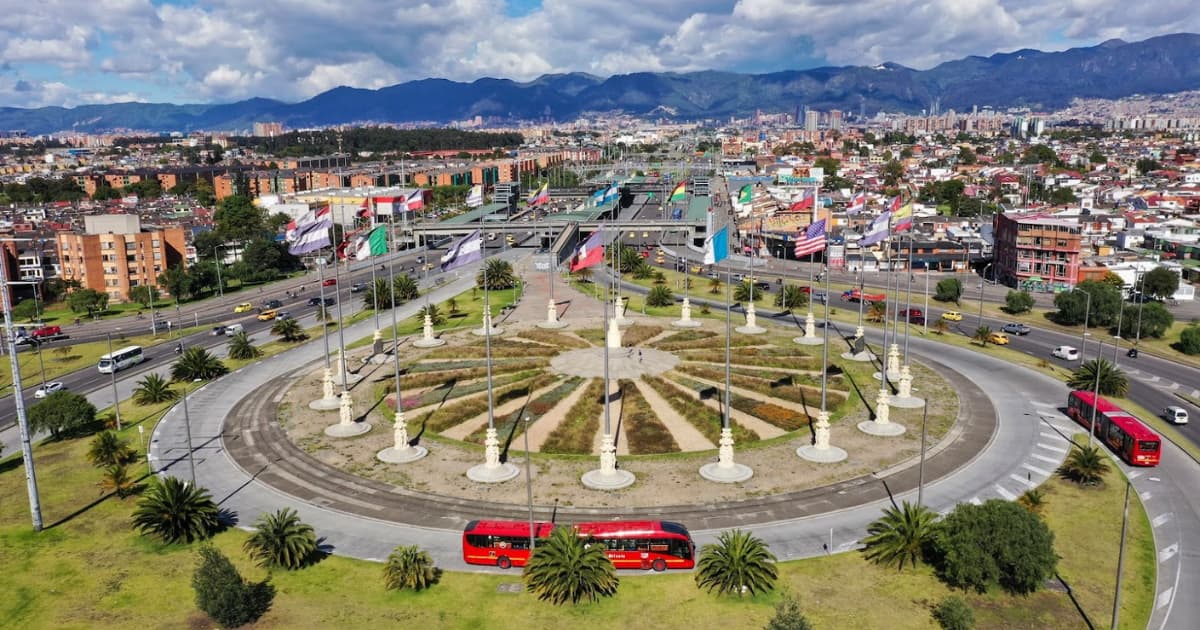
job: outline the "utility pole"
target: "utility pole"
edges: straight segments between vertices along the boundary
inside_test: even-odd
[[[15,332],[11,316],[11,307],[9,293],[9,283],[7,277],[6,255],[0,251],[0,303],[3,307],[4,329],[12,374],[14,393],[22,454],[22,458],[26,473],[27,487],[33,530],[39,533],[43,528],[43,524],[33,456],[30,433],[23,395],[19,361],[15,341]]]

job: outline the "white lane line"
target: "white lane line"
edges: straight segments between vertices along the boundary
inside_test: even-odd
[[[1043,431],[1039,433],[1043,437],[1049,439],[1057,439],[1061,440],[1066,441],[1066,438],[1059,434],[1054,432],[1047,431]]]
[[[1008,490],[997,484],[994,484],[994,487],[999,495],[1007,500],[1012,501],[1016,499],[1016,495],[1008,491]]]
[[[1037,406],[1046,407],[1052,407],[1050,408],[1056,407],[1056,403],[1049,403],[1038,401],[1030,401],[1033,405]]]
[[[1144,491],[1139,493],[1139,497],[1143,503],[1147,501],[1152,497],[1152,493],[1149,491]]]
[[[1156,608],[1162,608],[1171,602],[1173,593],[1174,587],[1169,587],[1157,596]]]
[[[1041,455],[1035,453],[1031,453],[1031,457],[1056,465],[1059,463],[1059,460],[1054,458]]]
[[[1033,472],[1045,477],[1050,477],[1052,473],[1048,471],[1042,469],[1031,465],[1027,463],[1022,463],[1022,467]]]
[[[1068,452],[1068,449],[1055,446],[1039,442],[1035,445],[1043,449],[1064,454]]]
[[[1168,512],[1168,513],[1161,514],[1153,518],[1151,522],[1153,527],[1157,528],[1164,524],[1171,519],[1173,514]]]
[[[1168,561],[1178,553],[1179,545],[1175,543],[1163,549],[1158,552],[1158,561],[1161,563]]]
[[[1142,475],[1142,471],[1138,470],[1134,470],[1126,473],[1127,478],[1130,480],[1136,479]]]
[[[1016,474],[1010,474],[1009,476],[1013,479],[1026,486],[1030,488],[1037,488],[1038,483],[1031,480],[1025,477],[1022,477]]]
[[[1180,384],[1176,382],[1172,382],[1166,387],[1171,390],[1173,390],[1171,391],[1177,390],[1180,388]]]

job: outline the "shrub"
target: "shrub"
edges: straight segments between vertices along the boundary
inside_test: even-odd
[[[48,431],[54,439],[61,439],[84,432],[96,422],[96,408],[83,396],[73,392],[60,390],[51,394],[29,409],[28,419],[30,428],[34,433]]]
[[[1023,595],[1035,592],[1055,571],[1058,561],[1053,547],[1054,535],[1040,518],[1014,503],[994,499],[978,505],[963,502],[944,518],[933,543],[933,557],[940,577],[952,587],[973,589],[982,594],[993,583],[1010,593]]]
[[[243,578],[227,557],[211,546],[205,545],[199,549],[200,560],[192,578],[192,587],[195,592],[197,607],[221,626],[233,628],[255,621],[269,610],[274,596],[274,587],[266,580],[256,583],[249,582]]]
[[[86,457],[90,463],[99,468],[106,468],[125,464],[131,461],[136,457],[136,453],[129,445],[128,441],[123,439],[116,433],[112,431],[104,431],[95,436],[89,446]]]
[[[942,630],[971,630],[975,624],[973,612],[970,606],[960,597],[956,595],[949,595],[941,600],[933,611],[933,616]]]
[[[1192,355],[1200,354],[1200,327],[1193,326],[1189,326],[1182,331],[1178,345],[1178,349],[1185,354]]]
[[[665,286],[656,286],[651,289],[646,298],[647,305],[653,307],[667,307],[674,304],[674,298],[670,289]]]
[[[1011,314],[1021,314],[1032,310],[1035,302],[1031,294],[1027,291],[1010,291],[1007,294],[1005,300],[1005,310]]]
[[[956,278],[947,278],[940,281],[936,284],[934,299],[938,301],[947,302],[958,302],[963,293],[963,286],[961,281]]]
[[[776,606],[774,615],[765,626],[765,630],[811,630],[812,626],[801,612],[798,599],[790,592],[784,592],[781,600]]]
[[[256,531],[244,541],[243,548],[258,566],[266,568],[277,567],[293,571],[304,566],[318,554],[318,543],[313,527],[301,521],[296,511],[290,508],[284,508],[272,513],[263,513],[257,520],[254,525]]]
[[[384,569],[385,588],[389,590],[397,590],[410,589],[418,591],[428,588],[437,582],[439,571],[434,565],[430,555],[425,551],[414,545],[396,547],[389,556]]]

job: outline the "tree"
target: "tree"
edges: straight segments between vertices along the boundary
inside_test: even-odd
[[[417,298],[420,294],[418,284],[413,278],[406,274],[394,277],[392,286],[398,304],[412,300]]]
[[[147,491],[139,501],[133,515],[133,528],[143,535],[154,535],[166,543],[191,542],[208,538],[218,527],[218,508],[207,490],[190,484],[176,477],[166,477],[161,479],[155,478]]]
[[[169,294],[177,299],[183,299],[190,295],[190,278],[181,263],[170,267],[158,275],[158,280],[159,286],[166,290]]]
[[[762,297],[763,290],[753,284],[748,279],[735,285],[733,291],[733,298],[735,302],[745,303],[747,302],[756,301]]]
[[[1011,290],[1006,294],[1005,303],[1006,303],[1005,310],[1011,314],[1020,314],[1028,312],[1032,309],[1035,303],[1034,299],[1028,291],[1023,290],[1017,291]]]
[[[1128,391],[1128,378],[1125,372],[1103,357],[1085,362],[1073,372],[1067,382],[1068,386],[1074,389],[1091,391],[1098,388],[1099,394],[1105,396],[1124,397]]]
[[[949,324],[946,320],[942,318],[937,318],[933,323],[933,329],[936,334],[940,335],[944,335],[949,329]]]
[[[216,292],[218,287],[218,276],[223,284],[225,279],[224,276],[219,276],[215,262],[207,261],[201,261],[190,266],[187,271],[189,291],[194,294],[206,291],[210,293]]]
[[[116,464],[105,467],[100,481],[97,485],[102,493],[111,493],[122,499],[136,492],[138,485],[136,480],[130,473],[128,467],[124,464]]]
[[[1193,326],[1189,326],[1182,331],[1178,345],[1180,351],[1188,355],[1193,355],[1200,354],[1200,328]]]
[[[708,292],[711,294],[717,294],[720,292],[722,284],[719,279],[715,278],[711,278],[709,282]]]
[[[875,563],[887,566],[895,564],[898,570],[902,570],[906,562],[915,568],[936,532],[936,513],[923,506],[915,505],[905,501],[898,507],[893,506],[885,509],[883,517],[868,525],[868,536],[863,539],[865,557]]]
[[[244,195],[236,194],[222,199],[213,215],[213,220],[215,224],[215,232],[226,241],[247,241],[261,238],[266,235],[265,226],[265,215],[263,211],[254,205],[250,197]]]
[[[1054,303],[1056,308],[1055,319],[1058,323],[1066,325],[1076,325],[1084,322],[1086,316],[1089,326],[1111,326],[1115,324],[1123,302],[1120,289],[1101,281],[1087,280],[1077,284],[1076,290],[1062,292],[1055,296]],[[1090,309],[1088,299],[1090,293]]]
[[[384,570],[385,588],[389,590],[411,589],[417,591],[428,588],[437,582],[439,573],[428,553],[417,546],[398,546],[389,555]]]
[[[789,591],[785,591],[780,602],[776,606],[774,615],[765,626],[765,630],[811,630],[811,625],[801,612],[798,599]]]
[[[133,393],[134,403],[140,406],[152,405],[172,400],[176,397],[176,393],[172,390],[168,381],[156,373],[150,373],[139,381]]]
[[[1138,305],[1125,305],[1123,316],[1119,318],[1120,328],[1119,333],[1123,339],[1147,338],[1162,338],[1173,324],[1175,320],[1173,315],[1163,304],[1156,302],[1151,302]]]
[[[233,628],[255,621],[270,609],[275,591],[268,579],[257,583],[250,582],[244,579],[227,557],[207,543],[199,548],[199,562],[192,578],[192,586],[195,593],[197,607],[222,627]]]
[[[591,283],[592,271],[590,267],[584,267],[579,269],[578,269],[571,272],[577,282],[584,283]]]
[[[884,165],[883,172],[885,186],[890,187],[896,187],[904,173],[904,166],[899,162],[895,160],[891,160]]]
[[[612,564],[606,554],[604,545],[586,541],[578,536],[577,531],[569,527],[561,526],[555,528],[547,538],[539,542],[524,569],[523,576],[527,590],[537,595],[538,599],[560,605],[569,602],[575,605],[582,600],[593,602],[602,596],[611,596],[616,593],[619,581]]]
[[[318,551],[318,542],[313,527],[301,521],[296,511],[290,508],[284,508],[272,513],[263,513],[256,521],[254,525],[256,531],[244,542],[243,547],[246,552],[257,565],[264,568],[279,568],[290,570],[301,568],[311,561]]]
[[[387,309],[391,307],[391,302],[392,298],[388,278],[377,278],[374,282],[370,283],[367,288],[362,297],[364,309],[368,310],[383,309]]]
[[[479,288],[487,290],[500,290],[512,288],[516,285],[516,278],[511,264],[507,261],[490,257],[485,263],[484,268],[477,274],[476,284]]]
[[[970,606],[960,597],[956,595],[949,595],[942,599],[934,609],[933,616],[942,630],[971,630],[975,624],[973,612]]]
[[[102,312],[106,309],[109,298],[108,294],[103,292],[88,288],[74,290],[68,295],[67,300],[68,306],[73,313],[87,313],[89,316],[98,313]]]
[[[671,289],[665,286],[655,286],[648,293],[646,299],[646,305],[653,307],[667,307],[674,305],[674,299]]]
[[[1065,187],[1059,187],[1052,190],[1049,197],[1049,200],[1052,205],[1068,205],[1073,204],[1078,200],[1073,190]]]
[[[1124,278],[1112,271],[1106,271],[1099,281],[1105,284],[1112,286],[1117,289],[1123,291],[1125,284]]]
[[[871,302],[867,308],[866,319],[871,322],[876,323],[880,323],[884,321],[887,315],[887,304],[883,301],[878,301],[876,302]]]
[[[414,317],[423,323],[426,315],[428,313],[432,326],[439,326],[445,324],[445,316],[441,312],[437,304],[431,303],[418,310]]]
[[[1010,593],[1023,595],[1034,592],[1055,572],[1057,560],[1053,545],[1054,535],[1041,519],[1014,503],[993,499],[979,505],[962,502],[943,520],[933,541],[931,556],[936,558],[938,575],[954,588],[972,588],[981,594],[993,583]]]
[[[968,146],[960,147],[958,159],[959,163],[965,165],[973,165],[977,163],[977,156],[974,150]]]
[[[781,308],[785,312],[790,312],[795,309],[802,308],[808,304],[809,296],[799,286],[788,284],[782,286],[781,291],[774,297],[774,305]]]
[[[1161,170],[1162,167],[1160,163],[1153,159],[1149,158],[1142,158],[1137,160],[1136,167],[1140,175],[1145,175],[1154,171]]]
[[[698,586],[711,592],[715,589],[720,594],[756,594],[773,590],[777,575],[776,560],[762,540],[751,533],[738,529],[720,533],[716,543],[706,545],[702,548],[695,577]]]
[[[11,310],[11,315],[14,320],[27,320],[32,323],[37,318],[39,310],[38,306],[35,300],[25,299],[13,306]]]
[[[296,319],[284,319],[282,320],[276,319],[271,328],[271,333],[282,338],[285,342],[298,342],[308,338],[308,336]]]
[[[29,409],[28,419],[31,430],[35,433],[47,430],[56,441],[82,432],[95,423],[97,409],[83,396],[69,391],[61,390],[51,394]]]
[[[450,315],[454,315],[459,312],[459,308],[458,303],[456,298],[450,297],[446,302],[447,308]]]
[[[943,302],[953,302],[958,303],[963,293],[963,286],[960,280],[956,278],[947,278],[937,282],[935,289],[934,299]]]
[[[1046,496],[1046,492],[1040,488],[1033,488],[1023,493],[1018,498],[1018,504],[1024,508],[1035,514],[1040,514],[1047,503]]]
[[[1063,464],[1059,467],[1059,472],[1062,476],[1075,482],[1082,486],[1097,486],[1103,481],[1103,476],[1109,472],[1109,467],[1106,456],[1098,446],[1086,444],[1072,449]]]
[[[643,259],[639,259],[632,269],[631,272],[634,278],[640,280],[645,280],[650,278],[654,275],[655,271],[654,267],[652,266]]]
[[[138,303],[145,307],[149,307],[151,303],[157,300],[159,295],[157,289],[150,285],[139,285],[131,288],[128,295],[129,299]]]
[[[124,440],[114,431],[102,431],[93,438],[86,453],[86,457],[91,464],[97,467],[102,468],[126,464],[136,458],[136,453],[129,445],[128,441]]]
[[[1141,287],[1143,293],[1158,299],[1166,299],[1177,293],[1180,282],[1180,276],[1165,267],[1156,267],[1142,276]]]
[[[228,352],[228,357],[235,360],[248,360],[260,357],[263,352],[252,343],[244,331],[242,331],[233,336],[229,341]]]
[[[989,336],[992,332],[989,326],[979,326],[975,331],[973,338],[975,341],[979,342],[981,346],[986,347],[989,341]]]
[[[210,353],[205,349],[199,346],[193,346],[186,349],[172,367],[171,372],[172,379],[177,381],[208,380],[216,378],[228,373],[228,367],[214,355]]]
[[[284,245],[271,240],[259,239],[245,243],[240,260],[229,267],[228,275],[249,282],[259,282],[272,280],[284,273],[303,269],[303,263],[295,256],[289,253]]]

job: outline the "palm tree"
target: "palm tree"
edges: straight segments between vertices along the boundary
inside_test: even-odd
[[[431,586],[437,581],[438,573],[429,554],[417,546],[397,546],[389,556],[384,569],[385,589],[392,590],[410,589],[419,591]]]
[[[992,331],[989,326],[979,326],[975,331],[973,337],[975,341],[979,342],[981,346],[986,347],[989,341],[989,337]]]
[[[939,335],[944,335],[949,329],[949,325],[946,320],[939,318],[935,320],[933,326],[934,332]]]
[[[1032,513],[1040,515],[1047,503],[1046,496],[1046,492],[1039,487],[1028,490],[1018,497],[1018,503],[1023,507]]]
[[[780,291],[775,297],[774,302],[775,306],[782,308],[784,312],[790,312],[795,309],[804,307],[808,302],[808,295],[795,285],[788,284],[783,286]]]
[[[1109,465],[1105,456],[1097,446],[1091,445],[1084,445],[1073,449],[1059,469],[1060,474],[1082,486],[1092,486],[1097,485],[1103,480],[1103,476],[1109,471]]]
[[[666,283],[666,278],[665,274],[661,271],[656,270],[653,274],[653,283],[656,285],[662,285]]]
[[[905,501],[898,508],[894,506],[885,509],[883,517],[868,525],[868,536],[863,539],[865,557],[877,564],[890,565],[894,564],[902,571],[906,562],[915,567],[921,559],[922,551],[935,535],[937,514],[928,508]]]
[[[103,468],[125,464],[133,459],[136,455],[135,451],[130,447],[128,442],[113,431],[103,431],[96,435],[90,443],[86,456],[89,462],[95,466]]]
[[[167,477],[153,483],[138,503],[133,515],[133,528],[138,530],[144,535],[152,533],[168,543],[184,542],[188,543],[209,537],[218,527],[218,509],[207,490],[187,483],[175,477]]]
[[[227,373],[228,369],[223,362],[203,348],[198,346],[193,346],[186,349],[172,367],[171,372],[172,379],[177,381],[206,380],[216,378]]]
[[[644,260],[639,258],[639,259],[632,269],[632,274],[635,279],[642,280],[648,279],[652,277],[655,271],[653,267]]]
[[[398,304],[417,298],[420,292],[417,282],[407,274],[404,274],[393,278],[392,289],[395,293],[395,297]]]
[[[539,600],[548,600],[555,604],[571,603],[576,604],[581,600],[596,601],[599,596],[611,596],[616,593],[619,582],[612,564],[608,558],[603,544],[582,540],[572,527],[556,527],[549,537],[539,542],[524,570],[523,577],[528,591],[537,595]]]
[[[777,576],[776,559],[769,551],[765,543],[749,532],[737,529],[719,534],[717,543],[706,545],[702,548],[695,577],[698,586],[712,592],[715,588],[719,594],[755,594],[772,590]]]
[[[674,304],[674,299],[672,291],[667,286],[654,286],[648,293],[646,299],[646,305],[653,307],[667,307]]]
[[[884,322],[887,316],[887,306],[886,302],[881,301],[877,302],[871,302],[867,308],[866,319],[871,322],[876,323]]]
[[[747,280],[737,284],[734,288],[733,293],[733,297],[734,301],[744,303],[758,300],[761,296],[762,290]]]
[[[176,392],[171,389],[170,384],[166,379],[155,373],[151,373],[139,381],[133,393],[133,398],[136,405],[143,406],[157,404],[171,400],[176,397]]]
[[[286,319],[284,320],[276,320],[271,329],[271,333],[280,337],[287,342],[297,342],[306,339],[307,335],[296,319]]]
[[[478,272],[476,279],[477,286],[488,290],[500,290],[512,288],[516,285],[516,278],[511,265],[508,261],[492,258],[486,261],[484,268]]]
[[[719,293],[721,289],[721,284],[722,284],[718,278],[711,278],[709,282],[708,292],[715,295]]]
[[[97,484],[102,494],[111,493],[122,499],[135,492],[138,484],[125,465],[118,464],[106,467],[100,482]]]
[[[301,568],[312,559],[318,548],[317,538],[312,527],[302,522],[294,509],[285,508],[272,513],[263,513],[256,521],[254,526],[256,531],[244,542],[243,548],[259,567],[272,568],[276,567],[291,570]]]
[[[446,301],[447,308],[450,315],[454,315],[458,313],[459,309],[457,300],[453,296]]]
[[[1125,372],[1106,359],[1100,358],[1085,362],[1080,368],[1074,371],[1067,383],[1069,387],[1081,390],[1092,390],[1097,387],[1097,370],[1099,379],[1098,389],[1100,394],[1106,396],[1125,397],[1128,391],[1128,379]]]
[[[235,360],[246,360],[258,358],[262,355],[262,351],[252,343],[244,331],[238,333],[231,338],[228,348],[228,357]]]
[[[363,301],[364,309],[369,310],[373,310],[378,306],[379,309],[385,309],[390,307],[392,297],[390,292],[389,283],[386,278],[377,278],[373,283],[369,284],[367,289],[363,294]]]
[[[433,326],[439,326],[444,324],[446,320],[445,315],[442,314],[437,304],[431,303],[420,308],[414,316],[417,320],[423,322],[426,313],[428,312]]]

